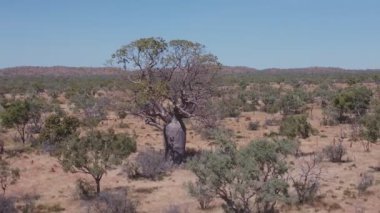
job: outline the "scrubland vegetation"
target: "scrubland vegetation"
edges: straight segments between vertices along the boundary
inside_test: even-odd
[[[354,212],[360,210],[375,212],[380,208],[380,148],[378,142],[380,135],[380,72],[373,70],[359,71],[328,68],[315,68],[288,70],[249,70],[222,66],[214,55],[208,53],[203,45],[185,40],[164,41],[158,37],[138,40],[120,48],[112,57],[114,62],[130,72],[114,68],[100,73],[68,74],[61,70],[58,74],[24,75],[21,68],[13,73],[6,69],[0,77],[0,183],[3,191],[0,197],[0,212],[237,212]]]

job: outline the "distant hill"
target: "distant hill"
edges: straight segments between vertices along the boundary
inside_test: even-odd
[[[258,70],[254,68],[247,67],[241,66],[223,66],[222,71],[226,73],[250,73],[257,72]]]
[[[354,70],[348,70],[340,68],[330,67],[308,67],[306,68],[290,68],[284,69],[272,68],[261,70],[264,72],[276,74],[277,73],[319,73],[331,73],[350,72]]]
[[[55,76],[78,76],[101,75],[117,75],[123,73],[123,71],[117,68],[107,67],[72,67],[58,66],[48,67],[26,66],[20,67],[15,67],[0,69],[0,76]],[[340,68],[328,67],[319,67],[297,68],[282,69],[278,68],[273,68],[265,69],[261,70],[253,68],[241,66],[223,66],[222,71],[223,73],[230,74],[261,73],[275,74],[294,73],[304,73],[309,74],[322,73],[359,72],[363,72],[367,71],[369,72],[380,71],[380,69],[362,70],[349,70]]]
[[[317,67],[295,68],[275,68],[261,69],[263,70],[253,68],[245,67],[236,67],[226,66],[222,69],[227,73],[264,73],[271,74],[298,73],[314,74],[319,73],[338,73],[347,72],[351,73],[356,72],[376,72],[376,71],[380,72],[380,69],[347,69],[332,67]]]
[[[0,69],[0,76],[37,76],[41,75],[58,76],[65,76],[98,75],[116,75],[121,73],[122,71],[116,68],[100,67],[68,67],[62,66],[44,67],[26,66],[21,67],[15,67]]]

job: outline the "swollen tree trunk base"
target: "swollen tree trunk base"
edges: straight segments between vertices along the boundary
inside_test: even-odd
[[[184,123],[179,118],[178,120],[176,116],[173,116],[172,120],[166,125],[164,129],[165,151],[165,158],[166,160],[170,160],[177,164],[178,164],[182,163],[185,157],[186,134],[186,129]]]

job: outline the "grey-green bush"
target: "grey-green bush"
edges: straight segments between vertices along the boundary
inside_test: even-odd
[[[293,141],[287,140],[277,140],[265,139],[253,141],[245,148],[237,149],[235,144],[227,139],[220,139],[216,150],[212,152],[205,152],[190,162],[189,167],[197,177],[197,185],[202,185],[208,188],[215,193],[216,197],[224,200],[224,209],[229,212],[250,212],[254,211],[263,212],[273,212],[278,201],[287,199],[288,193],[288,184],[286,180],[286,175],[288,171],[288,165],[284,159],[287,154],[295,153],[296,145]]]
[[[281,102],[280,104],[282,111],[285,115],[290,115],[302,113],[305,103],[298,94],[293,92],[294,93],[290,93],[281,98]]]
[[[125,170],[129,178],[135,179],[140,177],[149,179],[154,180],[159,180],[167,173],[172,169],[173,163],[165,160],[164,153],[156,151],[152,149],[148,149],[138,153],[135,160],[130,162],[126,165]]]
[[[216,196],[214,191],[208,186],[204,184],[200,184],[199,182],[194,183],[190,182],[187,185],[188,191],[191,196],[197,199],[198,202],[201,208],[202,209],[206,209],[210,208],[210,205],[213,200],[214,200],[215,196]]]
[[[325,156],[328,158],[330,162],[342,162],[342,158],[346,153],[347,152],[345,147],[343,146],[342,142],[334,143],[336,142],[332,143],[332,144],[327,146],[322,150]]]
[[[312,155],[310,158],[304,161],[298,166],[299,170],[295,176],[294,174],[291,178],[294,188],[297,194],[298,201],[299,203],[312,202],[315,198],[320,187],[321,169],[319,165],[322,160],[321,155]]]
[[[361,194],[367,191],[368,188],[373,185],[374,181],[374,176],[372,174],[366,173],[360,174],[361,178],[358,184],[357,188],[360,194]]]
[[[126,192],[122,190],[118,191],[110,192],[109,191],[101,192],[96,198],[96,199],[91,202],[90,201],[90,206],[88,208],[88,212],[101,213],[135,213],[136,211],[136,203],[131,200],[128,197]]]
[[[14,213],[18,212],[15,205],[15,199],[13,198],[9,198],[2,195],[0,195],[0,213]]]

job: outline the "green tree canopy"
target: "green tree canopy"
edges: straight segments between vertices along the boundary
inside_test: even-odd
[[[208,102],[212,95],[215,74],[219,71],[221,67],[217,57],[205,51],[205,46],[199,43],[185,40],[172,40],[168,42],[162,38],[156,37],[142,38],[123,46],[114,53],[112,57],[116,63],[121,65],[126,70],[131,71],[128,76],[129,80],[132,84],[133,97],[131,103],[130,111],[142,117],[146,123],[158,128],[163,131],[165,140],[165,148],[166,152],[165,156],[169,156],[179,162],[184,158],[186,139],[186,128],[183,119],[192,117],[196,118],[200,121],[204,121],[208,117],[203,114],[208,107]],[[177,134],[180,130],[181,134]]]
[[[360,117],[364,115],[367,111],[370,105],[371,99],[373,94],[371,90],[363,86],[353,86],[342,90],[335,96],[332,103],[334,107],[338,110],[339,114],[339,120],[341,123],[345,121],[347,117],[347,113],[352,115],[356,117]]]
[[[46,118],[44,127],[42,129],[38,139],[39,143],[44,146],[47,146],[54,149],[60,147],[56,147],[62,143],[68,138],[74,134],[75,134],[80,124],[80,121],[75,117],[65,115],[61,115],[53,114]]]
[[[136,151],[136,141],[127,134],[116,134],[112,131],[105,133],[98,131],[90,132],[84,137],[79,137],[75,135],[70,139],[65,142],[60,150],[59,159],[64,169],[71,172],[79,172],[91,175],[95,181],[97,186],[97,192],[100,193],[100,182],[104,174],[115,165],[121,164],[124,159],[128,157],[131,153]]]
[[[7,128],[15,128],[17,131],[19,135],[22,142],[25,143],[26,139],[26,127],[32,117],[37,115],[33,114],[32,108],[30,103],[26,100],[20,101],[22,100],[17,100],[6,105],[5,107],[5,111],[0,114],[0,119],[2,123],[3,126]]]

